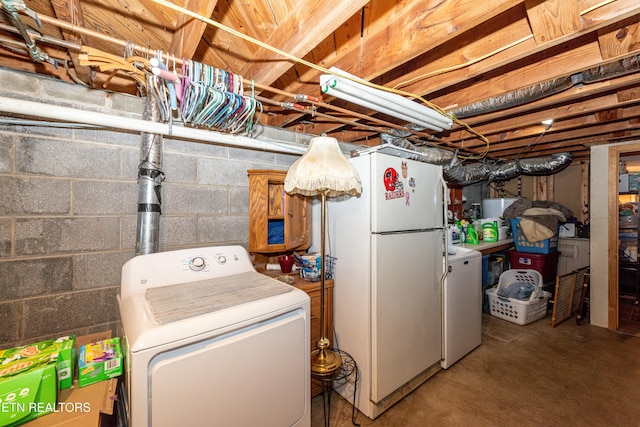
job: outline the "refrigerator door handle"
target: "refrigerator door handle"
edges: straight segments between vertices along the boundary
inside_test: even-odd
[[[377,232],[373,232],[370,234],[379,235],[390,235],[397,234],[418,233],[427,232],[440,231],[444,231],[444,227],[435,227],[433,228],[419,229],[403,230],[391,231]]]

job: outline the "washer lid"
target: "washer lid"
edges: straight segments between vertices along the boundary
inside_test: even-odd
[[[289,292],[293,289],[292,287],[254,271],[197,281],[146,289],[145,297],[152,316],[160,325],[204,314],[245,303]]]

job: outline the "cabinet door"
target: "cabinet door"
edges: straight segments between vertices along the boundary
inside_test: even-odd
[[[285,222],[287,229],[285,233],[285,240],[288,251],[299,248],[307,249],[310,245],[311,227],[311,204],[309,198],[299,195],[288,195],[285,199],[286,204],[287,216]]]
[[[289,195],[284,190],[284,179],[287,171],[267,170],[249,170],[249,227],[248,244],[250,252],[269,253],[285,252],[300,249],[306,249],[310,246],[311,206],[305,197],[298,195]]]

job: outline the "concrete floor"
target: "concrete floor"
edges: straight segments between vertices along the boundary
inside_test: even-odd
[[[373,421],[357,411],[355,421],[362,426],[400,426],[405,427],[448,426],[640,426],[640,338],[617,333],[590,325],[577,326],[574,317],[551,329],[550,315],[529,325],[520,326],[483,313],[483,344],[449,369],[442,370],[401,401]],[[351,404],[334,392],[331,399],[330,425],[334,427],[351,427]],[[312,427],[325,426],[321,395],[312,400]]]

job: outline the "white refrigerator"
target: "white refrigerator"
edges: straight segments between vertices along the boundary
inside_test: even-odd
[[[335,344],[353,357],[359,369],[359,382],[348,381],[335,385],[338,392],[350,402],[356,392],[355,406],[370,419],[375,418],[440,369],[442,318],[442,289],[444,237],[443,181],[441,167],[373,150],[369,153],[350,159],[362,179],[362,194],[358,197],[330,199],[327,209],[328,253],[338,258],[335,264],[334,313]]]

